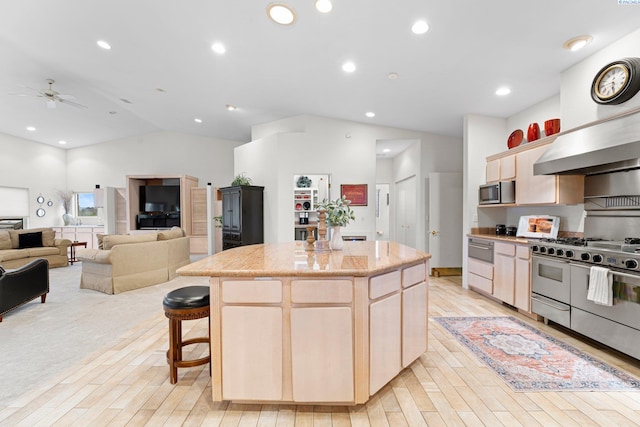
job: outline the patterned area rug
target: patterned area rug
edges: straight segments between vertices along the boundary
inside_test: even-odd
[[[600,361],[585,353],[542,332],[518,319],[510,317],[432,317],[454,336],[508,384],[515,391],[640,391],[640,380]]]

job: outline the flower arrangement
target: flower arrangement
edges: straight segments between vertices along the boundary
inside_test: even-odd
[[[355,212],[349,207],[351,201],[345,198],[347,196],[343,196],[333,201],[324,199],[322,203],[318,204],[318,209],[326,210],[326,220],[329,226],[346,226],[350,221],[355,220]]]
[[[62,206],[64,210],[65,214],[70,214],[71,212],[74,193],[72,190],[62,191],[64,190],[58,190],[57,193],[60,198]]]

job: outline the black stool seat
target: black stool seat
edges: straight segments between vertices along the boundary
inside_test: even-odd
[[[209,329],[207,327],[207,336],[193,338],[185,340],[182,339],[182,321],[194,320],[210,316],[210,299],[208,286],[189,286],[174,290],[165,295],[163,299],[163,306],[165,315],[169,320],[169,349],[167,352],[167,361],[170,366],[170,383],[174,385],[177,381],[177,368],[184,368],[193,367],[204,364],[210,363],[210,348],[209,349],[209,355],[195,360],[184,360],[182,356],[182,348],[188,345],[200,343],[205,343],[210,346]]]
[[[171,309],[200,308],[210,305],[209,286],[189,286],[174,290],[165,295],[163,302],[163,307]]]

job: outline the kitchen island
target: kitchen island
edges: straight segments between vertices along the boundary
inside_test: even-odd
[[[428,263],[431,255],[394,242],[380,241],[359,242],[345,242],[344,250],[322,253],[305,250],[303,242],[294,242],[251,245],[230,249],[180,268],[177,274],[185,276],[209,276],[211,291],[211,359],[213,401],[262,402],[312,404],[362,404],[427,350]]]

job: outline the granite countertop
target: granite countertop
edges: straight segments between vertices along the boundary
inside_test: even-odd
[[[528,238],[523,237],[509,236],[492,234],[476,233],[470,233],[466,236],[472,237],[488,239],[498,241],[502,241],[512,243],[524,244],[528,244],[529,242]]]
[[[178,269],[177,274],[185,276],[264,277],[275,276],[367,276],[381,273],[406,265],[430,259],[432,255],[395,242],[383,241],[344,241],[344,250],[321,253],[305,250],[303,241],[262,244],[243,246],[223,251]]]

